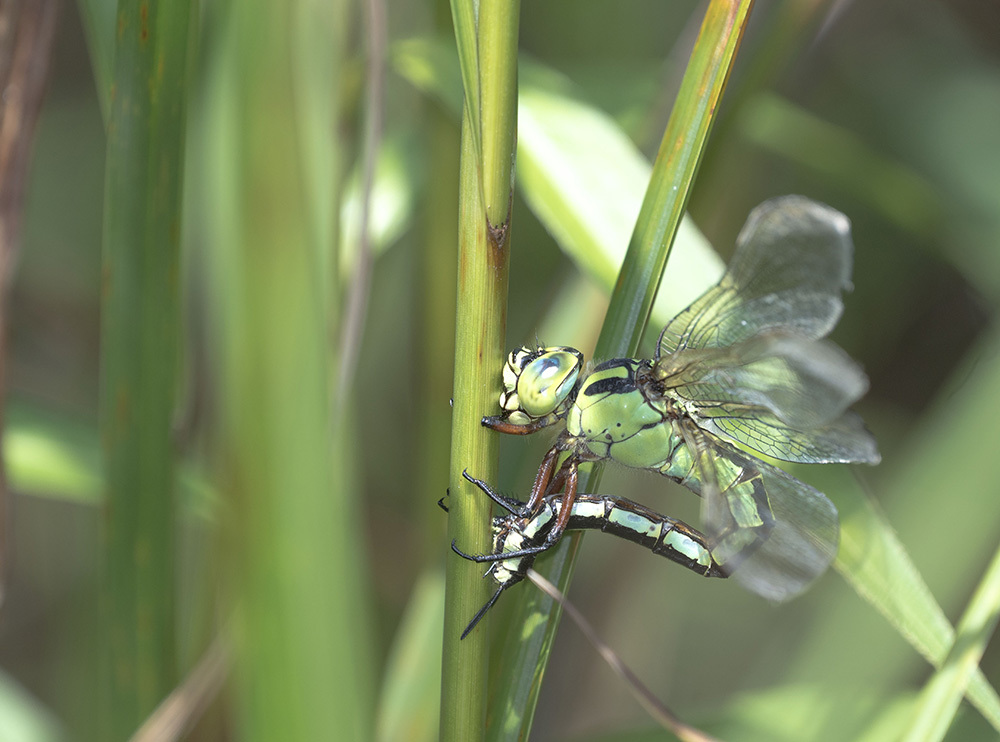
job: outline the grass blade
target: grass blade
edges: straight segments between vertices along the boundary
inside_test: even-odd
[[[943,664],[924,688],[916,703],[916,714],[908,731],[903,738],[906,742],[918,742],[943,739],[964,695],[1000,617],[1000,549],[995,554],[985,575],[958,625],[955,641]]]
[[[234,688],[240,737],[249,740],[370,739],[372,734],[374,660],[366,615],[369,582],[362,565],[357,490],[352,479],[357,454],[348,399],[337,400],[337,416],[330,412],[334,360],[328,344],[339,303],[331,251],[337,229],[333,209],[338,186],[337,98],[329,83],[339,78],[344,5],[270,3],[262,0],[227,4],[215,32],[207,141],[210,227],[213,368],[218,369],[220,434],[217,438],[220,490],[228,505],[220,520],[234,619]]]
[[[176,680],[174,579],[175,543],[174,463],[171,436],[177,380],[179,333],[179,241],[191,3],[181,2],[151,6],[137,0],[126,0],[119,5],[114,71],[115,94],[109,119],[104,232],[100,426],[104,452],[105,531],[103,545],[106,610],[106,655],[110,679],[104,712],[108,738],[125,739],[174,686]]]
[[[714,0],[709,5],[658,154],[651,179],[598,343],[594,357],[609,358],[631,355],[637,350],[674,236],[677,232],[697,169],[752,5],[750,1]],[[559,608],[550,598],[534,591],[516,606],[502,656],[506,664],[499,673],[495,696],[497,708],[491,711],[490,740],[527,738],[559,616]],[[578,533],[567,538],[537,570],[566,593],[580,539]],[[579,491],[596,491],[597,476],[583,473]]]

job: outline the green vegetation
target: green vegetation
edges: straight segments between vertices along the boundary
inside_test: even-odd
[[[579,347],[587,358],[650,358],[663,323],[718,279],[748,212],[767,198],[794,192],[831,205],[853,220],[854,284],[833,339],[862,364],[873,386],[857,407],[880,445],[880,467],[794,466],[789,473],[827,494],[840,513],[840,548],[833,567],[798,599],[776,607],[724,580],[704,580],[621,539],[574,535],[537,560],[644,682],[685,721],[722,740],[991,740],[1000,728],[1000,655],[990,641],[1000,610],[996,452],[1000,415],[1000,199],[1000,48],[992,4],[688,3],[466,0],[444,4],[82,1],[64,12],[32,153],[18,266],[6,302],[4,454],[10,540],[0,639],[0,739],[126,739],[144,723],[142,739],[433,740],[638,740],[664,737],[558,609],[528,581],[507,591],[475,632],[458,637],[495,585],[448,549],[489,550],[488,498],[461,477],[463,469],[523,501],[550,440],[504,439],[478,422],[499,412],[500,368],[509,349],[534,342]],[[582,466],[580,492],[617,495],[698,526],[698,498],[658,476]]]

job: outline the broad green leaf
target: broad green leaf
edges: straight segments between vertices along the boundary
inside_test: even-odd
[[[520,96],[518,174],[522,194],[538,218],[577,266],[611,294],[624,258],[653,167],[611,117],[574,95],[570,81],[535,63],[524,63]],[[683,217],[663,280],[670,290],[658,292],[652,324],[662,326],[720,277],[725,266],[690,218]]]
[[[653,167],[610,116],[581,99],[568,79],[537,62],[522,60],[518,124],[518,186],[529,206],[563,251],[586,273],[610,294],[618,275]],[[719,278],[725,266],[692,221],[685,216],[679,228],[672,255],[663,279],[669,290],[659,292],[653,312],[654,325],[661,326]],[[419,88],[437,96],[456,113],[460,105],[453,48],[444,42],[425,39],[413,39],[394,45],[393,57],[397,70]]]

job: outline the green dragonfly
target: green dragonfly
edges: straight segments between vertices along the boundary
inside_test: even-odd
[[[555,545],[574,518],[580,464],[607,460],[660,473],[702,496],[703,540],[720,570],[764,598],[779,601],[795,596],[826,569],[836,554],[840,528],[836,509],[824,494],[753,455],[804,463],[879,463],[877,445],[859,417],[847,408],[865,393],[869,382],[860,367],[826,337],[842,314],[841,292],[850,287],[853,248],[848,218],[834,209],[797,195],[769,200],[752,211],[737,241],[736,251],[722,279],[664,327],[653,359],[612,359],[586,370],[581,352],[569,347],[522,347],[511,352],[503,370],[502,415],[483,418],[483,425],[504,433],[523,435],[558,425],[563,429],[541,464],[527,503],[517,511],[521,529],[553,502],[549,498],[562,488],[552,525],[539,523],[523,548],[482,555],[459,554],[480,561],[502,562],[539,554]]]

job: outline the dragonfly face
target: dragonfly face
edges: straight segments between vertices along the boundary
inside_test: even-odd
[[[568,347],[533,348],[524,346],[511,352],[503,369],[504,390],[501,394],[500,403],[505,412],[506,420],[515,425],[522,425],[550,419],[554,422],[565,414],[569,404],[573,401],[583,365],[583,355],[578,350]]]
[[[811,463],[879,463],[876,443],[859,417],[847,409],[868,390],[865,374],[843,351],[825,339],[842,312],[841,293],[850,286],[853,247],[847,217],[828,207],[796,195],[767,201],[752,212],[738,239],[736,251],[723,278],[664,327],[653,359],[613,359],[584,374],[582,356],[572,348],[522,348],[512,353],[504,370],[503,415],[483,418],[483,424],[503,433],[526,434],[563,421],[565,428],[543,462],[522,517],[531,518],[565,484],[558,515],[533,553],[552,547],[574,516],[578,464],[607,459],[669,477],[703,497],[702,519],[713,561],[754,593],[780,601],[800,593],[834,558],[840,531],[836,509],[823,494],[751,454],[748,450],[790,462]]]

